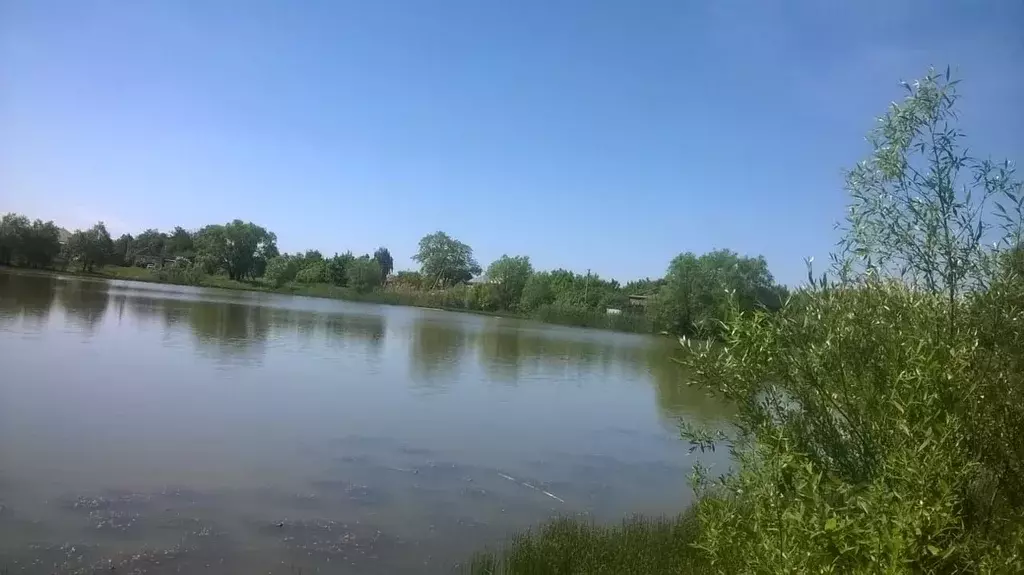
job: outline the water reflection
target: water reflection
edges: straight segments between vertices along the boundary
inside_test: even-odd
[[[448,387],[455,378],[459,365],[459,359],[467,346],[467,330],[462,326],[453,322],[442,321],[432,315],[424,315],[413,319],[411,331],[411,373],[414,383],[426,389],[440,391]]]
[[[32,290],[20,290],[17,284],[18,280],[14,274],[0,273],[0,326],[11,326],[20,322],[30,331],[39,331],[47,322],[56,297],[57,287],[57,282],[56,278],[45,276],[39,276]]]
[[[75,327],[85,328],[84,331],[91,334],[99,327],[105,317],[109,302],[109,296],[103,288],[103,283],[75,278],[67,278],[60,282],[56,294],[56,301],[64,308],[66,320]]]
[[[266,344],[271,328],[272,310],[261,307],[225,302],[199,302],[191,302],[188,319],[193,335],[199,343],[198,348],[201,352],[225,361],[240,360],[246,362],[260,362],[266,352]]]

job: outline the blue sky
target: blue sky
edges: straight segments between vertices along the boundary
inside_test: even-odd
[[[532,0],[142,1],[0,0],[0,211],[18,211],[74,228],[105,220],[113,233],[251,219],[277,233],[281,250],[370,251],[379,245],[390,247],[399,268],[409,267],[420,236],[441,229],[470,244],[483,265],[504,253],[530,255],[536,268],[588,269],[623,280],[661,274],[675,253],[724,247],[766,257],[778,280],[795,284],[803,278],[803,256],[824,259],[836,238],[833,225],[843,214],[842,170],[866,155],[865,133],[899,91],[897,81],[921,75],[929,65],[953,65],[964,80],[963,123],[977,152],[1024,160],[1024,3],[1015,0],[956,2],[916,1],[800,2]]]

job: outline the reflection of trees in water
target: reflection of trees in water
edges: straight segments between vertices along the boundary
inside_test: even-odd
[[[357,339],[369,343],[372,350],[378,351],[383,343],[386,330],[385,318],[383,314],[356,315],[352,314],[334,314],[328,315],[318,314],[325,326],[325,333],[329,341],[342,342]]]
[[[57,286],[57,279],[51,276],[15,273],[0,272],[0,325],[12,325],[20,321],[24,322],[28,326],[33,326],[37,329],[47,322],[51,310],[55,302]]]
[[[712,397],[700,387],[688,385],[689,377],[684,367],[672,359],[683,353],[677,343],[670,341],[671,345],[656,345],[647,350],[647,365],[655,386],[656,400],[663,419],[675,426],[681,418],[714,427],[718,424],[723,427],[731,417],[735,410],[719,399]]]
[[[153,322],[160,321],[165,328],[170,328],[187,320],[189,314],[190,302],[186,300],[180,300],[148,296],[143,293],[131,293],[127,294],[113,295],[114,305],[119,322],[123,322],[130,318]]]
[[[621,337],[617,334],[599,334],[594,337],[573,337],[557,329],[525,327],[503,322],[486,324],[476,341],[479,361],[490,378],[503,383],[516,383],[535,376],[557,376],[576,381],[588,378],[624,378],[648,381],[653,386],[659,414],[667,425],[674,427],[681,417],[707,424],[726,420],[733,411],[720,401],[709,396],[699,388],[688,386],[685,369],[672,359],[680,352],[678,343],[670,339]]]
[[[106,313],[110,299],[105,282],[89,281],[78,279],[68,279],[59,282],[56,294],[56,299],[64,309],[66,318],[74,324],[91,332],[101,323]]]
[[[189,302],[189,323],[195,338],[200,344],[200,350],[212,354],[221,359],[259,361],[265,353],[266,342],[269,336],[272,318],[272,311],[264,307],[225,302],[195,300]]]
[[[411,330],[411,374],[415,382],[429,387],[446,388],[456,376],[463,350],[467,347],[468,336],[464,326],[448,321],[419,316],[414,318]]]
[[[486,326],[479,336],[478,357],[483,368],[489,376],[502,383],[515,383],[524,377],[547,374],[564,376],[568,373],[578,377],[602,376],[611,377],[614,369],[630,361],[630,355],[638,355],[635,349],[628,346],[616,345],[612,340],[568,337],[557,331],[546,332],[544,328],[523,328],[515,324],[496,322]]]

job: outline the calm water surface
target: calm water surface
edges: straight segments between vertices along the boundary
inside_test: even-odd
[[[679,417],[724,426],[725,408],[682,384],[677,366],[669,361],[673,342],[661,339],[446,312],[295,297],[0,271],[0,567],[15,573],[91,573],[98,569],[159,573],[444,573],[477,548],[501,542],[511,532],[558,514],[586,513],[608,523],[632,512],[671,513],[683,509],[690,499],[685,478],[693,459],[675,429]]]

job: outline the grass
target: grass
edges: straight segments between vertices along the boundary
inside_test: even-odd
[[[649,518],[634,516],[615,526],[601,526],[577,518],[559,518],[536,529],[519,534],[500,550],[477,553],[462,569],[463,573],[475,575],[612,575],[692,574],[706,571],[698,550],[689,544],[695,539],[699,527],[693,512],[687,512],[671,518]]]

